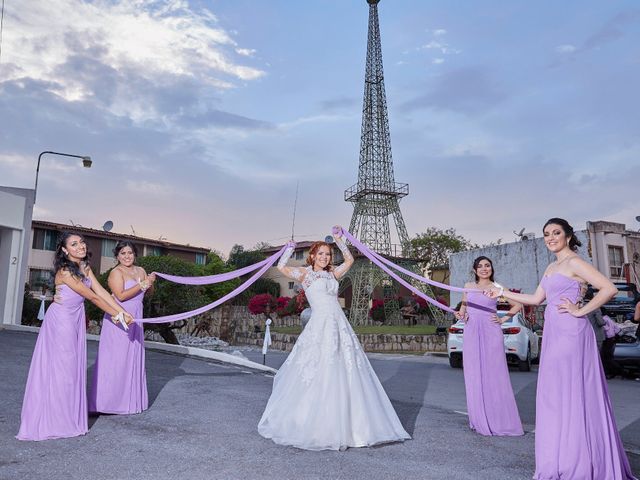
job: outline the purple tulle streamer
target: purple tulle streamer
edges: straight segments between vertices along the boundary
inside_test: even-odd
[[[162,323],[173,322],[189,318],[203,313],[214,308],[239,294],[245,290],[250,286],[268,270],[278,259],[283,253],[287,247],[285,244],[278,252],[262,262],[258,262],[263,266],[245,282],[221,298],[209,304],[194,310],[182,313],[158,317],[139,319],[133,320],[138,323]],[[190,278],[192,279],[198,277],[177,277],[185,280]],[[233,272],[228,273],[233,274],[238,271]],[[198,283],[190,283],[193,284],[200,284]]]
[[[365,249],[379,260],[394,269],[423,283],[425,283],[444,289],[451,291],[464,293],[471,292],[482,292],[482,289],[473,289],[456,287],[429,279],[404,268],[394,263],[372,250],[371,250],[352,236],[349,232],[343,230],[343,235],[359,250]]]
[[[229,272],[207,276],[186,277],[180,276],[170,275],[158,272],[154,272],[157,276],[174,283],[189,285],[206,285],[218,283],[234,279],[258,269],[270,261],[271,257],[270,257],[260,262]]]
[[[177,321],[196,316],[214,308],[241,293],[250,286],[268,270],[293,242],[289,242],[276,253],[270,257],[260,262],[231,272],[201,277],[184,277],[153,272],[158,276],[171,282],[188,285],[204,285],[218,283],[234,279],[251,272],[258,270],[245,282],[221,298],[209,304],[194,310],[178,314],[144,319],[134,319],[139,323],[165,323]],[[367,247],[345,230],[339,231],[334,228],[333,234],[341,233],[345,238],[365,256],[399,283],[416,295],[440,309],[453,313],[453,309],[428,296],[413,286],[389,269],[390,267],[418,281],[452,291],[461,292],[480,291],[476,289],[470,289],[455,287],[423,277],[394,263]]]

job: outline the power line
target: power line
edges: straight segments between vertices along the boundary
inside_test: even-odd
[[[0,61],[1,63],[2,45],[2,40],[3,26],[4,12],[5,0],[2,0],[2,3],[0,17]]]

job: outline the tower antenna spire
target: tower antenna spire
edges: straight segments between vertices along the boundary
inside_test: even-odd
[[[363,243],[380,254],[395,257],[409,257],[409,238],[399,204],[400,199],[408,195],[409,185],[395,182],[384,79],[380,32],[378,16],[378,0],[366,0],[369,7],[368,34],[362,115],[360,151],[357,183],[345,190],[344,200],[353,204],[353,211],[349,231]],[[388,321],[396,321],[401,318],[394,285],[391,279],[364,258],[358,261],[349,273],[352,285],[352,301],[349,320],[355,325],[368,323],[369,301],[374,288],[382,282],[385,300],[385,316]],[[395,228],[400,245],[391,243],[390,216],[394,219]],[[434,315],[442,315],[438,310]]]

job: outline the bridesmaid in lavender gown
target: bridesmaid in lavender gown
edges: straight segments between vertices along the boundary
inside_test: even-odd
[[[16,438],[20,440],[41,440],[71,437],[86,434],[88,430],[86,383],[86,330],[84,300],[87,299],[106,312],[129,323],[133,320],[100,285],[88,264],[89,255],[83,236],[63,231],[57,243],[54,265],[57,302],[50,304],[38,336],[29,371],[22,409],[20,430]]]
[[[492,298],[502,294],[507,298],[524,304],[537,305],[547,300],[536,400],[536,422],[535,439],[536,471],[533,479],[548,480],[554,479],[629,480],[634,478],[618,432],[594,333],[586,315],[599,308],[615,295],[617,289],[608,279],[576,254],[577,247],[581,245],[568,221],[552,217],[543,228],[546,247],[556,255],[556,261],[549,265],[540,284],[533,295],[518,294],[492,288],[485,293]],[[581,283],[590,283],[598,292],[593,299],[581,307],[577,304]]]
[[[145,366],[144,333],[143,326],[135,322],[125,331],[121,325],[113,323],[110,315],[106,314],[103,320],[98,353],[94,367],[93,380],[89,398],[89,411],[113,414],[133,414],[142,412],[148,408],[148,398]],[[109,273],[108,284],[119,305],[135,318],[143,318],[143,300],[146,290],[151,289],[155,279],[155,274],[147,275],[143,268],[134,265],[137,254],[137,247],[131,241],[126,240],[117,242],[113,252],[119,264]]]
[[[497,300],[488,298],[479,291],[466,293],[463,298],[462,306],[456,314],[457,318],[465,320],[463,351],[463,362],[466,394],[470,428],[480,434],[488,436],[495,435],[515,436],[524,434],[510,380],[504,347],[504,336],[500,325],[519,311],[521,306],[515,302],[504,317],[498,317],[496,313]],[[475,289],[487,289],[493,284],[494,272],[492,263],[489,258],[482,256],[474,259],[473,268],[476,282],[466,284],[464,288]]]

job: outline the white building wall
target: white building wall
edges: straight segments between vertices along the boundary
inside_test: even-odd
[[[8,187],[0,187],[0,323],[11,324],[20,324],[24,292],[24,288],[31,235],[31,222],[33,210],[34,190]]]
[[[524,293],[533,293],[537,287],[542,276],[548,265],[555,260],[555,256],[546,249],[543,237],[531,240],[514,242],[452,254],[449,259],[450,275],[450,284],[454,286],[463,287],[465,283],[474,280],[472,265],[475,258],[482,256],[486,256],[491,259],[494,266],[496,282],[508,288],[520,289]],[[587,261],[591,262],[588,247],[588,239],[586,231],[577,231],[575,236],[584,244],[578,249],[578,254]],[[462,298],[462,294],[455,292],[451,292],[451,304],[453,308]]]
[[[100,261],[100,271],[99,273],[101,274],[114,267],[117,263],[116,259],[112,256],[107,257],[103,256],[101,256]]]
[[[39,250],[30,248],[28,265],[30,269],[44,269],[53,270],[53,264],[55,256],[55,252],[47,250]]]
[[[627,263],[633,259],[633,253],[629,251],[629,236],[634,233],[627,231],[625,225],[613,222],[601,221],[587,222],[587,227],[591,241],[593,262],[597,269],[613,281],[625,281],[624,273],[620,276],[611,276],[611,265],[609,259],[609,247],[613,246],[622,248],[622,264]]]

